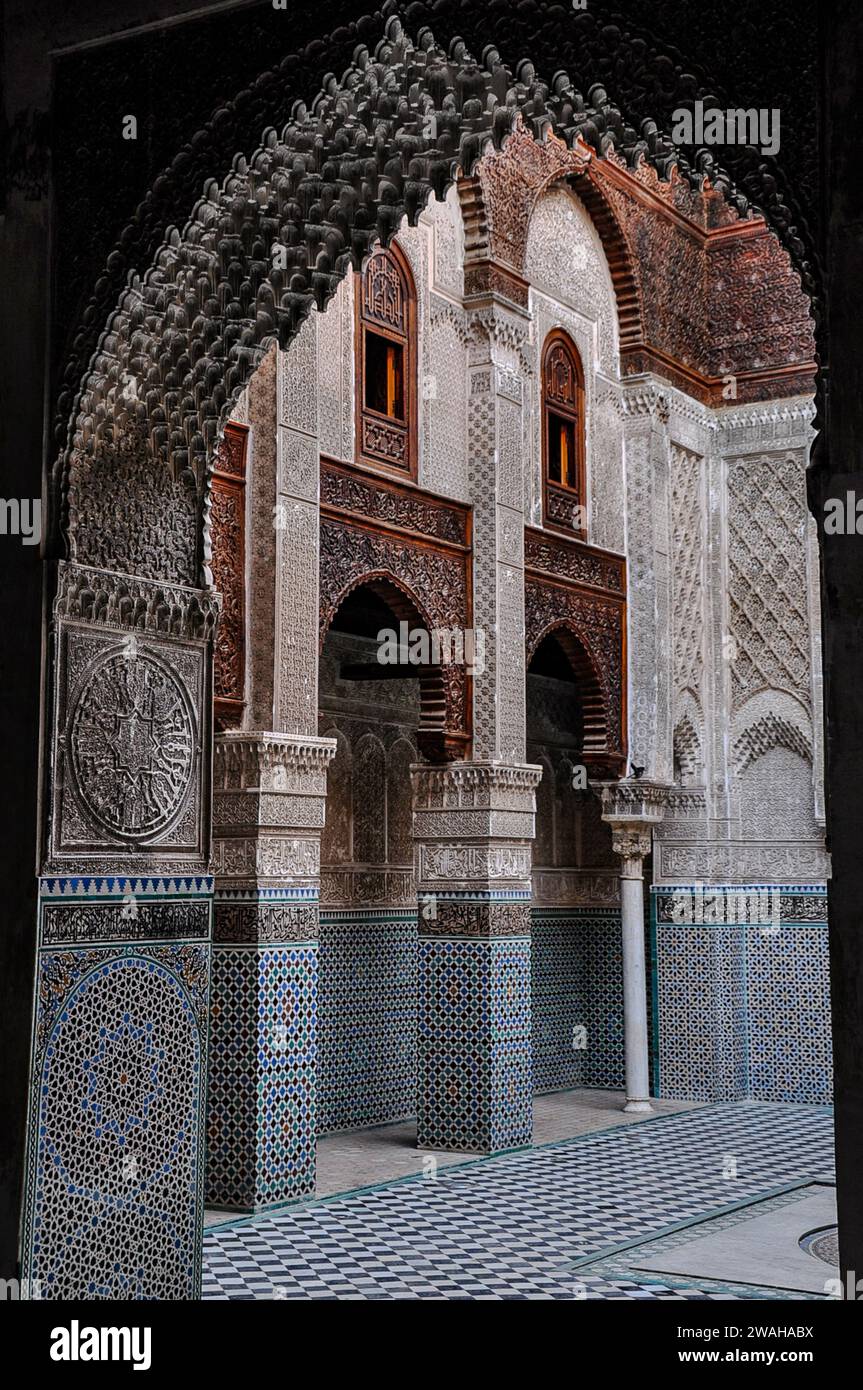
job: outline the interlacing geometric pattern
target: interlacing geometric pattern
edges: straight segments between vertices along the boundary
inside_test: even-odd
[[[416,1114],[417,912],[356,911],[322,914],[320,929],[318,1016],[316,1059],[318,1134],[389,1122]]]
[[[206,947],[145,947],[134,955],[122,948],[64,953],[46,952],[41,963],[34,1074],[38,1088],[38,1117],[29,1142],[38,1149],[31,1162],[24,1225],[24,1267],[28,1278],[40,1280],[42,1298],[188,1299],[196,1294],[202,1173],[199,1142],[204,1060],[201,1044],[201,1015],[206,1005]]]
[[[317,992],[317,952],[314,943],[298,943],[290,947],[255,948],[218,946],[213,953],[213,1012],[208,1101],[207,1201],[216,1206],[243,1210],[287,1200],[315,1190],[315,1016]]]
[[[827,1177],[832,1169],[832,1119],[827,1109],[773,1105],[721,1105],[655,1119],[517,1153],[438,1170],[435,1179],[420,1176],[206,1233],[204,1297],[220,1299],[480,1299],[485,1300],[708,1299],[721,1294],[689,1284],[671,1289],[661,1276],[592,1273],[595,1259],[651,1239],[679,1222],[697,1221],[733,1203],[750,1201],[786,1184]],[[737,1297],[755,1296],[741,1288]]]
[[[807,519],[804,467],[800,458],[767,455],[730,462],[728,471],[729,535],[729,593],[737,650],[730,666],[735,708],[752,693],[764,687],[808,693],[810,664],[805,541]]]
[[[533,1089],[535,1093],[580,1086],[616,1089],[623,1085],[623,986],[620,913],[614,909],[575,909],[545,910],[535,907],[532,912],[532,968],[531,989]]]
[[[829,969],[826,890],[768,887],[733,890],[680,888],[652,890],[655,919],[652,931],[655,1000],[654,1079],[656,1093],[666,1098],[713,1100],[771,1100],[802,1104],[826,1104],[832,1100],[832,1065],[829,1002]]]
[[[684,449],[672,446],[670,471],[672,528],[671,541],[672,572],[674,577],[673,633],[673,666],[675,694],[688,689],[700,706],[703,663],[703,585],[702,581],[703,541],[702,502],[705,461]]]
[[[419,953],[419,990],[418,1125],[420,1141],[425,1147],[478,1152],[498,1151],[529,1143],[531,1129],[532,1082],[530,1016],[530,940],[522,938],[479,941],[420,937]]]

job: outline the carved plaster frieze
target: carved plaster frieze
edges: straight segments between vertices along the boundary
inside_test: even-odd
[[[763,451],[793,449],[809,449],[817,434],[813,426],[816,411],[813,398],[807,395],[761,403],[756,406],[735,407],[731,406],[716,412],[719,448],[723,454],[738,454],[759,453]]]
[[[341,867],[325,864],[321,869],[320,902],[322,907],[333,908],[416,907],[417,895],[413,871],[408,869]]]
[[[417,852],[419,891],[434,891],[442,894],[446,889],[455,890],[468,889],[472,886],[498,883],[511,888],[529,886],[531,866],[530,844],[487,843],[483,844],[456,843],[420,843]]]
[[[337,745],[334,739],[302,735],[291,735],[268,732],[227,731],[216,736],[214,747],[214,789],[219,790],[253,790],[300,793],[312,796],[326,794],[326,770],[335,755]]]
[[[654,883],[794,883],[821,884],[830,877],[830,856],[822,844],[791,842],[745,843],[736,841],[717,843],[667,843],[658,839],[654,856]]]
[[[554,870],[548,869],[535,869],[532,876],[533,888],[532,899],[534,906],[558,907],[571,906],[618,906],[620,899],[619,875],[616,871],[606,872],[583,871],[571,869]]]
[[[542,768],[535,765],[511,765],[488,763],[455,763],[445,767],[416,765],[411,768],[415,813],[425,811],[487,811],[532,813],[535,809],[535,789],[541,780]]]
[[[235,881],[240,880],[247,884],[272,879],[318,879],[320,867],[320,834],[310,838],[268,834],[254,837],[215,838],[213,845],[213,871],[218,879]]]
[[[142,631],[201,641],[213,639],[219,618],[220,600],[214,591],[163,583],[61,560],[57,566],[57,588],[54,604],[54,617],[128,630]]]
[[[504,810],[475,810],[461,808],[457,810],[414,811],[413,832],[415,838],[424,840],[449,839],[456,833],[461,837],[469,836],[512,839],[532,839],[534,835],[534,813],[530,811]]]
[[[629,824],[641,823],[650,829],[663,819],[670,789],[669,784],[633,778],[599,784],[602,798],[602,818],[614,827],[616,823]]]
[[[216,833],[228,831],[232,833],[251,832],[257,828],[302,830],[309,829],[324,829],[326,802],[324,794],[263,793],[256,789],[240,792],[215,791],[213,801],[213,825]]]

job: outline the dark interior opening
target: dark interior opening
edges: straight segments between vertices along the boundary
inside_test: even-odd
[[[405,420],[404,375],[404,346],[366,329],[365,340],[365,403],[367,407],[389,418],[401,421]]]

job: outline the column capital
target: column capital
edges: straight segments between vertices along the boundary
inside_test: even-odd
[[[286,790],[287,780],[299,773],[323,777],[336,752],[336,740],[301,734],[286,734],[270,731],[230,730],[216,735],[214,741],[214,788]],[[320,790],[326,791],[323,781]]]
[[[534,810],[534,794],[542,776],[542,767],[531,764],[513,764],[478,761],[474,762],[459,762],[443,765],[412,765],[411,772],[415,810],[458,810],[465,809]]]
[[[640,878],[642,874],[642,861],[651,851],[653,829],[663,818],[669,792],[673,789],[669,784],[641,779],[624,779],[619,781],[596,784],[602,796],[602,819],[611,826],[614,852],[622,859],[621,878]]]

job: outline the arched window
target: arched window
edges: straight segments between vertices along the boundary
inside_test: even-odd
[[[584,376],[578,352],[568,336],[559,329],[549,335],[544,348],[542,364],[543,465],[543,505],[545,523],[586,539],[586,503],[584,393]]]
[[[363,274],[359,278],[357,301],[357,432],[359,460],[416,477],[416,328],[415,293],[411,273],[402,252],[395,245],[390,251],[379,249],[373,253]]]

